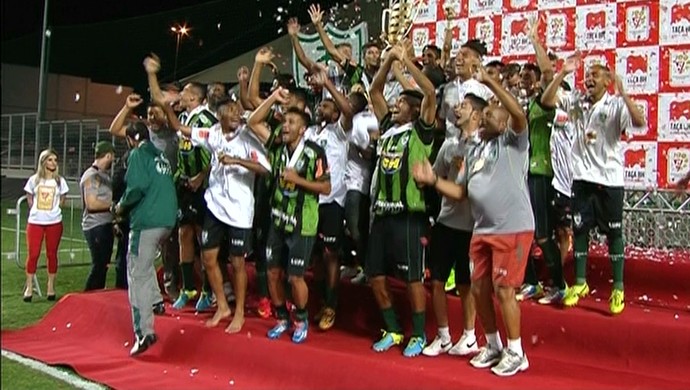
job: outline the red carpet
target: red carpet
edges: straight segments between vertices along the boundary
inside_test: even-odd
[[[192,311],[168,315],[155,319],[160,341],[138,359],[128,358],[132,335],[129,308],[125,292],[115,291],[65,296],[37,325],[18,331],[3,331],[1,348],[54,365],[70,365],[82,376],[118,389],[162,388],[179,389],[267,389],[271,388],[396,389],[504,388],[615,389],[690,388],[689,366],[690,346],[689,322],[690,298],[685,286],[690,272],[690,261],[658,262],[631,259],[626,262],[626,311],[618,317],[608,316],[609,268],[605,260],[595,259],[591,264],[589,279],[595,293],[578,308],[563,310],[523,302],[523,344],[532,365],[528,371],[511,378],[499,378],[486,371],[473,369],[464,358],[449,357],[404,359],[398,349],[382,354],[372,353],[370,346],[382,322],[368,287],[348,285],[342,286],[337,329],[324,334],[313,327],[305,345],[293,345],[287,337],[277,341],[268,340],[265,335],[272,322],[249,317],[242,334],[228,335],[223,332],[224,326],[208,331],[202,323],[211,313],[195,315]],[[404,320],[409,318],[404,288],[393,282],[397,305]],[[459,299],[450,297],[451,318],[458,318],[460,313]],[[458,335],[457,321],[450,320],[452,333]],[[436,327],[429,321],[428,335],[433,336]]]

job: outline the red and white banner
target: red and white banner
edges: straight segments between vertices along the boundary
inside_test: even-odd
[[[646,114],[648,129],[625,135],[626,185],[630,188],[669,188],[690,169],[690,0],[641,1],[637,0],[423,0],[423,7],[413,27],[412,38],[418,56],[426,44],[433,43],[441,48],[446,26],[454,28],[453,34],[452,55],[456,54],[461,44],[468,39],[476,38],[485,42],[489,53],[486,59],[501,59],[505,62],[517,62],[534,61],[534,52],[525,31],[529,19],[537,15],[543,20],[539,29],[539,34],[547,48],[564,58],[579,49],[584,55],[584,66],[572,79],[576,88],[582,88],[585,68],[594,63],[603,63],[623,79],[626,90]],[[451,9],[456,16],[450,21],[446,14],[446,9]]]

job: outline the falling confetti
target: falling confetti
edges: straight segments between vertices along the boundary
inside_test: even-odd
[[[163,370],[163,374],[167,374],[169,372],[167,370]]]
[[[129,342],[125,342],[124,345],[124,347],[128,347],[130,343]]]
[[[56,331],[56,327],[53,327],[52,330],[54,333]]]
[[[565,326],[564,328],[562,325],[561,330],[561,332],[564,333],[566,332]]]
[[[192,376],[196,375],[199,371],[200,370],[196,368],[192,368],[190,371],[190,376]]]
[[[79,92],[76,92],[74,96],[74,101],[75,103],[80,101],[81,97]]]
[[[71,325],[71,323],[67,323],[66,326],[68,329],[71,328],[72,323]]]
[[[675,320],[678,320],[679,319],[679,315],[677,314],[675,314],[674,317]]]
[[[229,383],[230,386],[233,386],[235,382],[233,381],[235,380],[230,380]]]
[[[120,95],[121,93],[122,95],[123,89],[122,85],[119,85],[116,89],[116,94]]]
[[[220,21],[217,25],[217,29],[220,30],[221,30],[221,25]]]
[[[185,332],[185,330],[184,329],[180,329],[180,333],[182,336]]]
[[[531,338],[532,344],[535,345],[538,343],[538,335],[534,334],[533,334]]]
[[[252,336],[251,332],[247,332],[247,337],[249,338],[253,337]]]

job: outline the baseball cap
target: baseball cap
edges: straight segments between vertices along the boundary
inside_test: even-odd
[[[107,141],[101,141],[96,144],[95,149],[95,154],[97,157],[101,157],[108,153],[114,153],[115,151],[114,147],[112,143]]]

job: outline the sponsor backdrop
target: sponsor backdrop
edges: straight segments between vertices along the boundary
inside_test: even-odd
[[[487,60],[500,59],[506,62],[534,61],[533,50],[526,33],[528,19],[538,16],[542,19],[538,33],[547,48],[564,58],[579,49],[583,54],[584,68],[596,62],[605,64],[623,79],[626,90],[646,114],[649,126],[646,130],[624,135],[625,144],[626,186],[630,188],[669,188],[690,169],[690,0],[635,1],[623,0],[423,0],[422,8],[415,22],[411,35],[417,55],[421,55],[422,47],[431,42],[442,48],[445,27],[453,28],[453,55],[458,51],[460,44],[468,39],[477,38],[485,42],[489,51]],[[567,81],[582,89],[583,68]],[[448,14],[455,16],[449,21]]]

